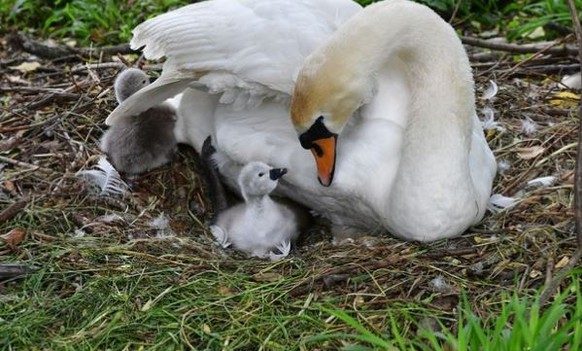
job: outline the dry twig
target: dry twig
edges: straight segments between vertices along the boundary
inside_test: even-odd
[[[555,293],[563,280],[574,267],[576,267],[578,262],[582,256],[582,153],[579,146],[582,145],[582,104],[579,104],[579,109],[578,114],[579,118],[578,147],[576,159],[574,195],[574,208],[576,227],[576,234],[578,245],[577,250],[570,259],[568,264],[558,272],[545,288],[540,298],[540,304],[545,304]],[[578,44],[578,59],[582,70],[582,30],[575,5],[573,0],[568,0],[568,4],[570,11]]]
[[[29,202],[29,199],[25,198],[18,201],[11,205],[0,213],[0,224],[1,224],[11,219],[15,216],[23,209],[24,209]]]
[[[523,45],[516,44],[502,43],[465,36],[461,36],[461,39],[464,44],[493,50],[504,51],[512,53],[520,54],[537,53],[543,50],[545,53],[558,56],[576,55],[578,52],[578,48],[568,45],[564,45],[557,47],[561,42],[540,44],[521,44]],[[568,39],[571,36],[567,36],[562,42]]]
[[[86,48],[78,49],[66,46],[50,46],[31,39],[19,33],[13,33],[8,36],[8,39],[11,45],[16,48],[45,59],[56,60],[65,59],[77,55],[95,55],[97,56],[103,54],[109,55],[122,54],[128,54],[132,52],[128,44],[122,44],[113,46],[98,48]]]
[[[35,270],[25,265],[19,264],[0,264],[0,279],[13,278],[20,277],[29,274]]]

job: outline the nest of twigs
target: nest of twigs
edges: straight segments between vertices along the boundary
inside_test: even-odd
[[[114,274],[121,264],[139,261],[145,266],[165,265],[183,267],[186,275],[206,270],[246,273],[252,276],[266,269],[284,275],[299,267],[304,273],[288,293],[295,298],[310,293],[331,296],[360,295],[369,310],[397,299],[423,301],[435,308],[450,312],[457,306],[460,292],[465,290],[474,302],[476,310],[485,309],[498,291],[535,291],[553,278],[555,272],[567,264],[577,246],[572,207],[578,120],[575,110],[579,96],[574,92],[560,89],[558,82],[562,75],[572,71],[576,61],[573,55],[541,54],[521,56],[472,47],[468,49],[473,60],[479,108],[491,107],[497,124],[487,131],[487,138],[500,164],[500,171],[495,181],[494,193],[519,199],[513,207],[486,215],[481,224],[470,229],[460,237],[426,245],[398,240],[387,235],[366,236],[353,242],[333,245],[324,227],[311,231],[312,237],[302,239],[289,258],[276,265],[217,248],[205,227],[208,205],[197,174],[197,155],[185,145],[171,164],[139,177],[128,179],[132,194],[122,197],[98,197],[86,181],[75,176],[76,172],[93,166],[100,154],[98,144],[105,127],[104,120],[116,104],[112,89],[113,79],[125,64],[133,64],[138,56],[75,50],[62,57],[43,58],[9,45],[7,38],[0,38],[0,89],[2,97],[0,120],[0,208],[4,209],[0,219],[0,234],[5,240],[0,246],[0,261],[23,264],[32,270],[49,266],[54,270],[95,270],[102,274]],[[499,86],[499,93],[492,99],[480,99],[489,85],[492,80]],[[170,222],[163,236],[153,223],[162,214]],[[541,185],[529,182],[540,177],[555,177],[549,183]],[[63,297],[73,288],[63,283]]]

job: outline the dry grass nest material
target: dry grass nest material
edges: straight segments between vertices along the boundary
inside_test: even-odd
[[[4,243],[0,243],[0,262],[23,263],[34,268],[62,272],[85,271],[89,275],[113,275],[123,269],[137,270],[170,267],[181,270],[178,279],[187,279],[200,271],[247,274],[250,280],[274,279],[278,276],[294,275],[295,279],[287,292],[294,298],[313,292],[317,296],[342,296],[345,304],[363,303],[369,309],[380,308],[390,301],[420,301],[443,311],[452,311],[457,305],[461,289],[467,292],[477,311],[488,310],[488,305],[500,291],[534,291],[551,278],[556,270],[564,266],[576,248],[572,207],[574,163],[577,141],[578,120],[574,111],[579,97],[576,93],[557,89],[560,76],[527,69],[534,66],[572,65],[574,57],[541,56],[522,65],[511,56],[502,56],[490,62],[474,63],[479,108],[490,107],[494,112],[497,127],[487,131],[487,138],[502,167],[493,192],[519,197],[519,202],[510,209],[487,215],[481,224],[470,229],[461,237],[425,245],[397,240],[386,235],[366,236],[351,243],[333,245],[324,227],[317,228],[303,238],[288,259],[275,264],[217,248],[205,227],[207,203],[197,175],[197,155],[190,147],[182,147],[175,161],[169,165],[128,181],[133,191],[125,197],[104,197],[95,195],[88,183],[74,175],[77,171],[93,167],[100,154],[98,142],[104,130],[104,120],[116,104],[111,85],[124,60],[136,60],[135,56],[75,56],[60,60],[44,60],[9,47],[5,39],[0,39],[0,86],[2,106],[0,117],[0,211],[17,208],[0,222]],[[494,99],[480,99],[492,79],[500,88]],[[528,185],[529,180],[546,176],[556,177],[552,183],[544,186]],[[63,298],[74,292],[71,284],[62,282]],[[169,225],[162,230],[154,224],[156,219],[166,218]],[[523,128],[525,121],[535,128]]]

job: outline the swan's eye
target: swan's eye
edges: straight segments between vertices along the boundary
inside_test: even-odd
[[[266,173],[262,172],[258,174],[259,177],[263,177],[265,174]]]
[[[146,84],[147,82],[147,80],[143,80],[142,83],[142,84]]]

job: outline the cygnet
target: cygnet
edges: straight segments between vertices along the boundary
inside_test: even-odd
[[[307,221],[307,215],[303,210],[289,204],[276,201],[269,195],[276,187],[280,178],[288,171],[284,168],[273,168],[262,162],[251,162],[243,167],[238,178],[238,182],[244,201],[218,214],[215,225],[210,226],[211,233],[224,248],[232,244],[235,248],[245,252],[252,256],[277,260],[285,257],[289,254],[292,242],[294,242],[303,226]],[[273,253],[276,248],[281,254]]]
[[[130,174],[139,174],[163,165],[171,160],[177,148],[177,143],[174,131],[176,120],[176,111],[171,105],[164,103],[137,114],[120,120],[106,131],[101,140],[100,149],[108,155],[111,162],[118,171]],[[123,71],[116,79],[114,86],[117,101],[120,103],[136,92],[149,84],[149,77],[141,70],[134,68],[130,68]]]

